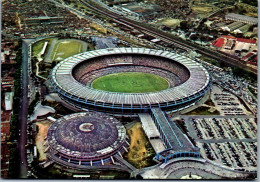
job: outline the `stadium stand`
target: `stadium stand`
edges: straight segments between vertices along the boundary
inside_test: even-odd
[[[138,66],[134,66],[130,65],[128,66],[124,66],[108,67],[90,72],[90,73],[83,74],[78,80],[81,83],[87,86],[89,86],[91,87],[92,82],[96,79],[103,76],[116,73],[129,72],[138,72],[149,73],[157,75],[162,77],[166,79],[170,85],[170,87],[173,87],[181,84],[182,83],[180,79],[174,74],[170,72],[163,70],[155,68],[150,67]]]
[[[50,83],[53,88],[66,103],[78,110],[91,110],[115,114],[124,114],[135,115],[148,111],[153,107],[159,107],[166,111],[175,110],[184,107],[193,103],[200,99],[211,87],[211,79],[207,71],[198,63],[182,55],[165,51],[142,48],[112,48],[91,51],[75,55],[64,60],[54,67],[49,76]],[[139,69],[145,66],[145,71],[153,70],[155,74],[160,75],[168,80],[172,80],[168,89],[156,92],[142,93],[124,93],[110,92],[93,89],[90,85],[92,81],[87,79],[88,74],[91,75],[90,79],[110,73],[112,69],[117,70],[125,70],[128,69]],[[165,73],[170,73],[167,77]]]

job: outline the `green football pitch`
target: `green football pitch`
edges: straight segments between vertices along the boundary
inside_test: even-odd
[[[64,40],[66,41],[59,42],[55,45],[51,55],[51,59],[53,60],[60,61],[68,57],[82,52],[83,48],[83,46],[82,42],[74,40]]]
[[[157,75],[145,73],[135,72],[122,72],[124,73],[119,73],[107,75],[99,78],[93,81],[92,86],[95,89],[113,92],[130,93],[138,93],[153,92],[167,89],[169,87],[169,83],[163,78]]]

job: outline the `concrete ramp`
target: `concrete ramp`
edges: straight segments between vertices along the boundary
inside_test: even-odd
[[[136,168],[121,157],[118,155],[116,155],[115,158],[119,163],[124,165],[125,166],[126,166],[133,171],[137,170],[137,168]]]
[[[142,124],[142,126],[152,146],[156,153],[158,153],[166,149],[162,140],[161,139],[160,134],[150,114],[146,113],[140,113],[138,114]]]

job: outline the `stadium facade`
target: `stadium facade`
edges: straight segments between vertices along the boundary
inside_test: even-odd
[[[200,64],[186,56],[171,52],[144,48],[107,48],[78,54],[70,57],[57,64],[51,72],[49,76],[50,84],[59,95],[63,101],[65,105],[78,111],[89,111],[89,110],[118,115],[136,115],[139,113],[149,112],[152,108],[160,108],[164,111],[177,111],[192,105],[203,97],[209,90],[211,86],[211,79],[205,68]],[[169,82],[170,86],[168,89],[156,92],[140,93],[121,93],[98,90],[92,88],[90,83],[99,77],[116,72],[147,72],[158,75],[165,78]]]

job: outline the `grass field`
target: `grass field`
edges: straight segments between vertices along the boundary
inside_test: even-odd
[[[220,112],[217,110],[216,110],[212,112],[209,111],[211,111],[209,107],[208,107],[203,106],[199,107],[196,109],[190,112],[185,114],[186,115],[220,115]]]
[[[53,50],[51,54],[51,60],[55,61],[59,61],[71,56],[79,53],[83,51],[83,44],[81,42],[73,40],[65,40],[61,42],[59,42],[55,45]]]
[[[99,78],[93,81],[92,86],[95,89],[108,91],[113,92],[134,93],[154,92],[167,89],[169,86],[168,82],[163,78],[157,75],[145,73],[135,72],[126,72],[122,73],[119,73],[107,75]]]
[[[48,47],[51,43],[53,39],[54,38],[46,38],[48,39],[44,39],[35,43],[34,45],[33,43],[32,50],[32,56],[37,56],[41,51],[45,42],[46,42],[47,40],[48,44],[46,51],[47,52]]]
[[[243,15],[248,16],[256,18],[258,17],[258,14],[256,13],[248,12]]]
[[[183,20],[177,19],[169,18],[166,18],[162,19],[163,20],[157,22],[156,24],[159,25],[164,25],[170,27],[176,27],[180,25],[180,22]]]
[[[203,4],[199,4],[201,5],[192,6],[191,8],[193,12],[197,13],[199,17],[203,17],[208,16],[206,15],[218,9],[217,7],[205,5]]]
[[[130,142],[129,151],[125,156],[127,161],[137,168],[141,168],[150,166],[156,164],[152,159],[155,155],[155,153],[148,140],[141,126],[140,122],[136,122],[132,127],[127,130],[127,133],[130,137]]]
[[[204,104],[214,107],[215,105],[210,98],[204,103]]]
[[[193,6],[192,9],[194,11],[197,13],[201,14],[206,13],[210,13],[208,12],[214,11],[215,8],[211,7],[199,6],[194,7],[196,6]]]

